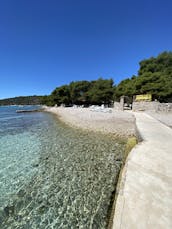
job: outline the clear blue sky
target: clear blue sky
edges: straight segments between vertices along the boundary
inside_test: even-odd
[[[37,94],[39,95],[48,94],[56,87],[77,80],[92,80],[101,77],[108,78],[112,77],[117,84],[123,79],[136,74],[139,68],[139,61],[146,58],[157,55],[163,51],[172,51],[172,0],[57,0],[0,0],[0,98],[10,97],[22,95],[30,95]]]

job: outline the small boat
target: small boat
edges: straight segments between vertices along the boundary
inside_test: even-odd
[[[16,113],[27,113],[36,112],[40,112],[44,110],[42,109],[38,109],[34,110],[16,110]]]

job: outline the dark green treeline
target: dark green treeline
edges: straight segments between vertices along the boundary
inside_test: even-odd
[[[52,95],[44,97],[44,99],[43,103],[47,104],[48,105],[55,105],[53,104],[62,105],[60,104],[70,105],[74,104],[79,105],[83,105],[87,106],[91,104],[99,105],[104,104],[110,105],[112,102],[115,88],[113,84],[113,80],[111,79],[105,79],[99,78],[98,80],[92,81],[80,81],[72,82],[68,85],[64,85],[55,89],[51,94]]]
[[[153,95],[153,98],[161,102],[172,102],[172,52],[164,52],[156,57],[152,57],[148,59],[143,60],[138,64],[140,64],[140,68],[137,76],[133,76],[121,81],[118,85],[115,85],[112,79],[107,79],[99,78],[98,80],[90,81],[85,80],[81,81],[72,82],[68,85],[63,85],[55,89],[50,95],[46,96],[38,96],[20,97],[9,99],[4,100],[0,100],[0,105],[23,104],[44,104],[52,106],[56,104],[58,105],[65,104],[66,106],[75,104],[78,105],[83,105],[87,106],[92,104],[99,105],[103,104],[110,105],[115,101],[119,101],[120,96],[124,95],[128,96],[132,99],[133,95],[149,93]]]
[[[130,78],[123,80],[117,87],[115,92],[115,96],[118,98],[122,95],[133,96],[133,95],[150,93],[151,94],[152,94],[154,98],[160,101],[165,102],[171,101],[172,103],[172,52],[163,52],[155,58],[156,57],[152,57],[148,59],[144,60],[139,63],[140,64],[140,68],[138,72],[138,76],[133,76]]]
[[[72,82],[68,85],[64,85],[55,89],[50,96],[45,96],[42,102],[48,105],[58,105],[62,104],[69,105],[73,104],[80,105],[87,105],[94,104],[96,105],[105,104],[109,105],[113,103],[113,101],[119,101],[120,96],[125,95],[131,97],[132,99],[133,95],[150,93],[153,95],[153,98],[158,100],[161,102],[165,102],[172,101],[172,52],[164,52],[156,57],[152,57],[148,59],[144,60],[140,62],[140,68],[138,72],[138,76],[133,76],[122,81],[116,86],[112,79],[104,79],[100,78],[94,81],[82,81]]]

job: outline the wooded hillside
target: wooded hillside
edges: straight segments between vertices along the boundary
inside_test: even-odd
[[[0,104],[1,106],[4,105],[37,105],[42,103],[42,96],[21,96],[19,97],[9,98],[0,100]]]

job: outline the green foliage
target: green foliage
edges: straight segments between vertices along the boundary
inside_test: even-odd
[[[113,98],[114,89],[113,88],[113,81],[111,78],[110,80],[99,78],[98,80],[94,81],[91,82],[91,86],[89,91],[88,92],[88,96],[91,104],[97,104],[99,105],[104,104],[108,104],[108,105],[112,102]]]
[[[113,100],[114,89],[113,86],[113,80],[111,79],[105,79],[99,78],[98,80],[92,81],[80,81],[72,82],[68,85],[64,85],[55,89],[51,94],[50,96],[44,98],[44,103],[51,106],[57,104],[58,106],[62,104],[68,105],[72,105],[74,104],[87,106],[93,104],[100,104],[98,105],[105,104],[110,104]]]
[[[130,97],[130,100],[134,95],[141,94],[152,94],[154,98],[158,99],[160,101],[168,101],[172,100],[172,52],[164,52],[156,57],[152,57],[148,59],[144,60],[140,62],[140,68],[138,72],[138,76],[133,76],[122,81],[116,86],[113,85],[113,79],[105,79],[99,78],[98,80],[90,81],[80,81],[72,82],[68,85],[63,85],[57,88],[48,96],[34,96],[20,97],[3,100],[0,100],[0,105],[25,104],[45,104],[49,106],[52,106],[56,104],[59,105],[63,104],[67,106],[75,104],[88,106],[93,104],[98,105],[104,104],[109,105],[114,101],[118,101],[121,95],[125,95]]]
[[[140,68],[138,73],[138,77],[134,76],[130,79],[123,80],[117,87],[116,90],[116,97],[118,98],[123,95],[132,96],[138,94],[143,94],[150,93],[152,94],[154,98],[158,99],[160,101],[166,101],[170,100],[171,97],[172,99],[172,52],[163,52],[155,58],[154,57],[144,60],[140,62]]]
[[[70,90],[70,94],[71,102],[73,104],[81,105],[79,104],[89,104],[89,101],[88,92],[91,87],[91,82],[87,81],[78,81],[76,82],[71,82],[69,86]]]
[[[43,104],[49,106],[54,106],[55,105],[54,102],[53,98],[50,94],[49,96],[43,96],[41,100],[41,104]]]
[[[152,57],[150,59],[144,60],[140,62],[140,66],[139,75],[143,75],[146,71],[146,73],[149,72],[153,73],[158,72],[164,72],[172,71],[172,52],[164,52],[157,56],[156,58]]]
[[[116,91],[115,93],[117,98],[118,98],[123,95],[131,96],[135,93],[136,87],[136,81],[135,79],[137,78],[133,77],[134,78],[130,79],[129,78],[122,81],[121,82],[118,86],[117,85]]]
[[[62,105],[60,104],[65,104],[69,105],[71,100],[70,99],[70,93],[69,86],[67,85],[63,85],[63,86],[56,88],[52,93],[50,98],[51,98],[53,104]]]

